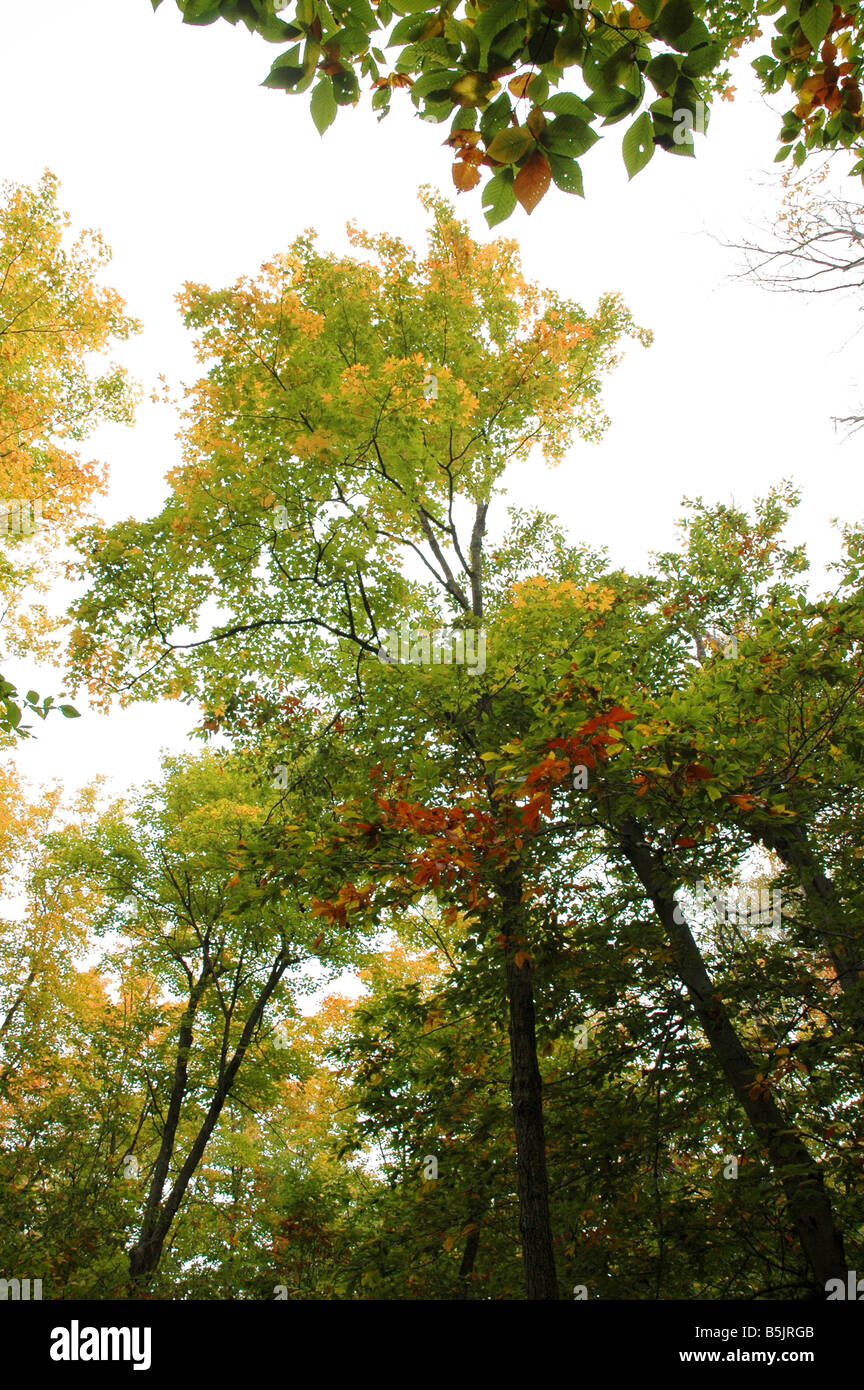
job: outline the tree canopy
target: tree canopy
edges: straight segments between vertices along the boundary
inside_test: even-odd
[[[101,236],[90,231],[69,242],[69,218],[59,206],[57,180],[47,172],[37,188],[5,184],[0,209],[0,597],[3,626],[3,664],[10,655],[45,655],[49,621],[45,609],[26,602],[27,593],[44,585],[60,543],[81,523],[89,501],[104,485],[105,467],[82,457],[75,447],[103,420],[130,422],[136,396],[122,367],[100,364],[100,358],[137,329],[117,292],[100,284],[98,277],[111,256]],[[0,737],[23,733],[22,710],[14,685],[0,675]],[[24,706],[43,719],[54,700],[28,691]]]
[[[424,260],[394,237],[351,232],[357,256],[325,256],[306,235],[254,278],[222,290],[189,284],[180,299],[207,373],[189,389],[182,461],[163,510],[148,522],[89,528],[78,541],[87,591],[74,604],[72,675],[124,700],[168,694],[201,707],[201,738],[225,742],[248,784],[216,853],[214,890],[236,893],[231,915],[287,927],[295,901],[319,965],[361,968],[369,991],[352,1009],[329,1002],[292,1036],[315,1057],[304,1094],[323,1167],[268,1176],[289,1203],[282,1232],[313,1229],[318,1275],[286,1274],[280,1298],[349,1288],[372,1297],[474,1296],[488,1282],[498,1297],[558,1298],[562,1285],[627,1296],[785,1292],[803,1297],[842,1277],[857,1243],[860,1123],[848,1106],[860,1078],[862,979],[861,899],[854,868],[861,702],[859,532],[848,531],[836,591],[811,597],[804,550],[783,540],[796,489],[783,483],[748,510],[691,501],[680,550],[657,555],[649,572],[629,574],[566,538],[553,516],[503,507],[504,468],[533,447],[555,465],[576,433],[588,448],[604,427],[599,387],[627,335],[649,341],[614,294],[591,312],[523,280],[512,243],[476,244],[442,199],[426,195],[432,230]],[[148,1213],[167,1236],[157,1197],[169,1170],[181,1199],[185,1170],[171,1148],[153,1161]],[[186,1008],[166,1042],[184,1053],[194,997],[180,989]],[[142,1261],[133,1246],[133,1279],[162,1279],[159,1253]],[[203,1134],[184,1080],[178,1114]],[[828,1088],[812,1081],[830,1054]],[[294,1262],[304,1246],[278,1236]]]

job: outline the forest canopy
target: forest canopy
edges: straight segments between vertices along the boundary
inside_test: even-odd
[[[33,218],[54,257],[50,292],[66,295],[65,329],[6,346],[4,361],[53,404],[3,457],[26,484],[51,470],[70,490],[78,588],[67,613],[69,681],[98,706],[175,698],[196,712],[199,748],[164,758],[158,779],[117,799],[100,788],[33,799],[8,775],[0,784],[4,912],[0,922],[0,1264],[39,1277],[52,1298],[437,1299],[822,1299],[861,1262],[864,1149],[860,1096],[864,1028],[861,763],[864,752],[864,532],[854,524],[839,531],[830,588],[810,584],[806,548],[788,537],[800,491],[786,480],[748,506],[686,500],[677,546],[630,570],[569,535],[557,516],[505,503],[504,475],[514,459],[555,467],[604,433],[603,383],[624,355],[652,344],[615,291],[586,307],[524,277],[514,242],[477,242],[446,200],[426,190],[427,251],[351,226],[349,254],[329,254],[305,233],[258,271],[224,287],[187,283],[179,302],[201,369],[187,393],[181,447],[163,507],[147,519],[104,523],[81,514],[98,478],[53,438],[81,439],[98,412],[128,419],[133,395],[120,371],[83,376],[81,359],[134,327],[114,293],[94,288],[95,261],[61,253],[53,182],[7,192],[8,266],[26,267]],[[52,313],[36,262],[33,303]],[[347,971],[362,985],[352,996],[339,989]]]

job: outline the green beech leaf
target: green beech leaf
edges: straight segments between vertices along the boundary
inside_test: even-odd
[[[555,153],[547,154],[554,184],[564,192],[584,197],[583,181],[581,168],[575,159],[567,158]]]
[[[623,138],[622,145],[622,153],[629,178],[632,179],[650,160],[654,153],[653,124],[649,112],[642,112],[628,129]]]
[[[487,153],[490,158],[502,164],[514,164],[520,160],[534,143],[534,137],[526,127],[509,127],[497,134],[487,148]]]
[[[828,31],[833,12],[832,0],[816,0],[816,2],[800,15],[799,22],[802,30],[814,50],[818,48]]]
[[[310,110],[315,126],[321,136],[335,119],[338,109],[331,80],[328,75],[324,75],[312,91],[310,101]]]
[[[502,171],[491,178],[484,186],[482,200],[487,223],[491,227],[508,218],[516,208],[516,197],[513,186],[513,176],[509,170]]]

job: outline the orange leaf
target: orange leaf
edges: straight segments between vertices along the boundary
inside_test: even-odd
[[[454,184],[458,191],[468,191],[477,185],[480,179],[480,171],[476,164],[461,160],[457,160],[452,167],[452,176]]]
[[[509,91],[519,98],[525,97],[528,86],[536,74],[529,72],[514,77],[508,84]]]
[[[481,139],[481,132],[474,130],[460,129],[451,133],[443,143],[452,147],[457,148],[464,146],[474,146],[478,145]]]
[[[535,151],[520,169],[514,181],[514,191],[518,200],[529,215],[539,203],[548,189],[551,181],[551,169],[547,158],[539,151]]]
[[[516,952],[514,959],[517,968],[522,968],[523,965],[530,960],[530,954],[522,950]]]

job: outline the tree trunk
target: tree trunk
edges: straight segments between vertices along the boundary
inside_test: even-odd
[[[191,1019],[188,1008],[181,1025],[174,1085],[165,1128],[138,1240],[129,1254],[130,1290],[132,1294],[158,1267],[164,1244],[189,1184],[198,1166],[230,1092],[240,1066],[262,1017],[267,1003],[287,967],[287,958],[283,955],[277,959],[246,1021],[233,1055],[222,1076],[194,1141],[166,1199],[162,1201],[162,1193],[172,1154],[181,1104],[185,1094],[188,1053],[192,1038]]]
[[[864,1042],[864,999],[862,995],[862,978],[864,971],[862,932],[849,919],[832,880],[823,872],[804,825],[765,825],[753,834],[776,854],[796,877],[805,897],[811,924],[828,953],[838,981],[851,1007],[851,1026],[857,1041]]]
[[[480,1229],[479,1224],[468,1234],[459,1272],[459,1276],[461,1283],[460,1297],[467,1298],[467,1282],[473,1272],[480,1241]]]
[[[619,829],[620,845],[637,874],[667,932],[679,978],[687,990],[712,1052],[727,1078],[782,1185],[801,1248],[813,1272],[815,1283],[822,1291],[830,1278],[846,1279],[846,1263],[842,1236],[835,1224],[831,1204],[818,1166],[772,1095],[756,1082],[757,1072],[714,985],[688,925],[674,897],[673,887],[659,857],[651,850],[637,824],[632,821]]]
[[[507,940],[506,982],[508,1002],[511,1069],[510,1086],[517,1155],[517,1184],[519,1208],[519,1224],[527,1295],[528,1299],[559,1299],[550,1217],[543,1113],[542,1084],[537,1057],[532,972],[529,960],[517,966],[515,958],[523,915],[522,904],[522,877],[511,865],[502,873],[502,931]]]

